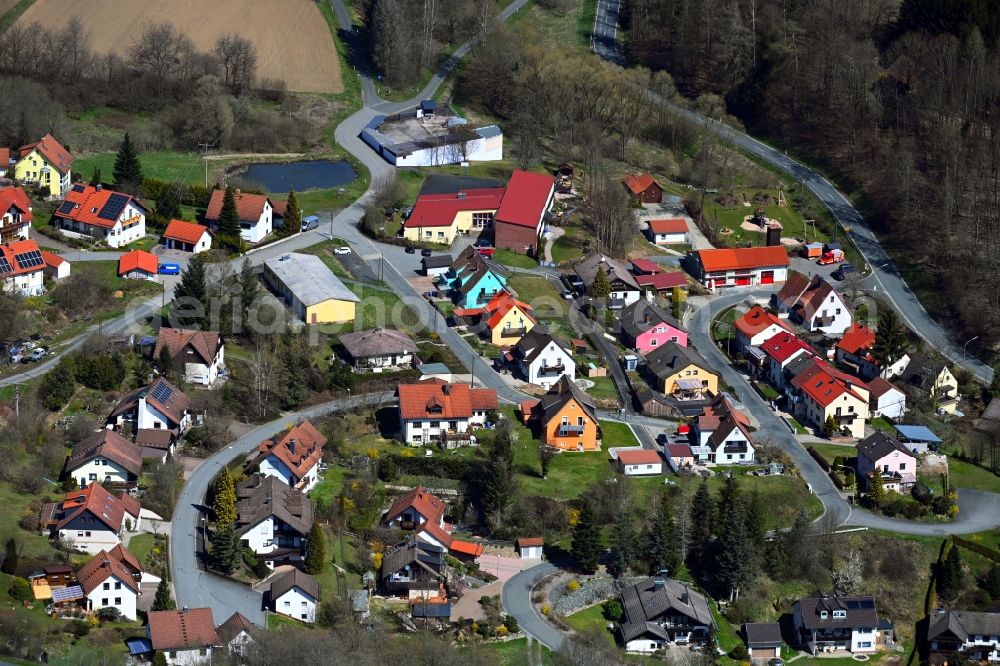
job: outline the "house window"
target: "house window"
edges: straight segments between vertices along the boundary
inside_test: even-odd
[[[658,342],[658,340],[654,338],[650,340],[650,346],[653,347],[657,346]]]
[[[827,619],[828,617],[828,612],[824,610],[825,611],[821,611],[820,614],[821,619]]]
[[[901,471],[906,469],[906,463],[904,462],[905,463],[900,463],[899,468]]]
[[[202,656],[207,656],[207,649],[203,648],[199,650],[199,655]]]
[[[289,608],[290,608],[290,601],[285,601],[284,603],[284,607]]]
[[[114,587],[115,590],[119,590],[122,589],[122,585],[121,582],[116,581]]]
[[[307,602],[302,600],[301,605],[303,608],[307,607]]]
[[[87,476],[89,476],[89,480],[94,481],[97,479],[97,474],[95,473],[91,473]]]
[[[260,533],[263,534],[267,534],[268,532],[268,527],[266,523],[265,523],[260,526]]]
[[[122,603],[122,599],[121,597],[117,597],[114,599],[114,603],[116,606],[120,606]]]
[[[78,530],[77,535],[78,538],[82,538],[84,535],[85,534],[81,531],[79,531]]]
[[[108,604],[108,598],[102,598],[101,601],[101,605],[103,606],[107,606]]]
[[[307,614],[304,613],[300,615],[302,620],[307,620]]]

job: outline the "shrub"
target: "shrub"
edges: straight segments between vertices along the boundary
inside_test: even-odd
[[[731,649],[728,655],[733,660],[742,662],[750,659],[749,653],[746,647],[743,643],[739,643]]]
[[[504,619],[504,624],[511,633],[517,633],[519,630],[519,625],[516,618],[511,615],[506,615]]]
[[[501,625],[496,628],[496,636],[501,637],[506,636],[509,632],[508,627]]]
[[[72,622],[69,628],[69,632],[78,637],[83,637],[88,635],[91,630],[91,626],[85,621],[79,620]]]
[[[104,622],[115,622],[121,619],[122,616],[120,611],[114,607],[104,607],[97,611],[96,616],[98,619]]]
[[[623,608],[619,600],[615,599],[610,599],[603,604],[602,608],[604,617],[609,620],[613,621],[617,621],[623,616]]]
[[[19,577],[15,577],[12,582],[8,592],[11,597],[18,601],[28,601],[33,599],[30,583],[26,579]]]
[[[567,590],[570,592],[574,592],[580,589],[581,585],[578,580],[571,580],[567,585]]]
[[[551,614],[552,610],[551,606],[548,604],[544,604],[541,609],[541,613],[545,616],[549,616]]]

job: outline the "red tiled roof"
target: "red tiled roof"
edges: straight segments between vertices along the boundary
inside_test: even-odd
[[[55,268],[61,265],[67,261],[60,256],[52,252],[45,250],[41,250],[41,256],[46,266]]]
[[[0,215],[5,214],[12,206],[17,208],[21,212],[22,221],[32,221],[34,218],[31,208],[31,202],[28,196],[21,187],[8,186],[0,188]],[[6,168],[7,164],[0,157],[0,168]]]
[[[465,211],[495,212],[500,206],[506,188],[482,188],[465,190],[461,193],[418,195],[414,206],[404,226],[417,228],[424,227],[450,226],[458,213]]]
[[[74,204],[68,211],[64,211],[65,203],[57,209],[56,216],[65,219],[69,219],[90,225],[108,229],[113,228],[122,216],[124,212],[124,207],[118,208],[120,201],[116,199],[112,206],[108,204],[113,196],[126,197],[125,206],[131,205],[138,206],[133,197],[108,189],[85,185],[76,185],[66,194],[65,201]]]
[[[137,557],[123,545],[119,543],[108,552],[109,556],[118,561],[134,573],[142,573],[142,566]]]
[[[680,271],[674,271],[672,272],[659,273],[652,275],[641,275],[634,277],[637,284],[644,287],[648,286],[659,291],[676,287],[681,287],[687,285],[687,279],[684,272]]]
[[[457,539],[453,539],[449,548],[449,550],[455,552],[476,557],[478,557],[484,552],[484,544],[465,541]]]
[[[629,175],[625,175],[624,182],[626,186],[633,194],[638,195],[647,190],[652,185],[657,183],[648,173],[642,173],[637,176]]]
[[[663,269],[661,265],[648,259],[639,258],[629,260],[634,270],[640,273],[655,274],[663,272]]]
[[[436,520],[434,521],[425,521],[419,528],[418,532],[427,532],[431,538],[446,548],[450,547],[453,540],[450,534],[441,527]]]
[[[651,449],[638,449],[630,450],[618,451],[618,457],[622,464],[627,465],[650,464],[661,463],[662,459],[658,451]]]
[[[519,410],[521,414],[522,421],[526,423],[529,421],[533,414],[535,409],[540,403],[540,399],[526,399],[519,402]]]
[[[693,453],[689,445],[681,444],[669,444],[664,447],[672,458],[688,458],[693,457]]]
[[[152,611],[148,612],[148,631],[152,648],[157,651],[176,650],[210,647],[220,644],[215,628],[212,608],[191,608],[186,610]]]
[[[239,218],[243,221],[257,222],[260,218],[264,211],[265,205],[270,198],[266,195],[240,192],[234,190],[234,197]],[[205,220],[218,220],[223,206],[225,191],[217,188],[212,193],[205,215]]]
[[[878,398],[893,390],[901,392],[900,389],[890,382],[880,377],[876,377],[868,383],[868,388],[872,397]]]
[[[119,260],[118,274],[123,275],[134,270],[141,270],[151,274],[156,274],[158,269],[158,261],[156,255],[142,250],[133,250],[122,255]]]
[[[0,245],[0,253],[7,262],[11,270],[8,272],[0,273],[3,276],[24,274],[37,272],[44,270],[44,265],[30,266],[23,266],[16,261],[15,256],[29,252],[40,252],[40,248],[34,239],[27,239],[9,242],[11,243]]]
[[[62,518],[56,526],[60,529],[84,512],[88,512],[115,532],[121,529],[123,519],[127,509],[120,498],[113,495],[96,482],[83,489],[72,491],[67,493],[62,503]]]
[[[214,361],[219,348],[222,343],[221,336],[218,332],[168,328],[164,327],[159,331],[153,352],[153,359],[159,359],[162,351],[165,347],[171,355],[175,357],[183,351],[189,345],[197,354],[206,365],[211,365]]]
[[[163,238],[180,241],[185,243],[194,244],[198,243],[204,234],[209,231],[207,227],[194,223],[174,219],[170,221],[163,235]]]
[[[0,170],[4,170],[9,168],[10,162],[10,148],[4,147],[0,149]]]
[[[445,384],[434,382],[419,382],[411,384],[399,384],[398,389],[401,416],[405,420],[432,418],[445,420],[470,417],[474,409],[484,410],[497,409],[497,395],[495,389],[474,389],[465,384]]]
[[[836,346],[845,352],[852,354],[857,354],[860,350],[871,348],[874,344],[876,339],[876,335],[874,330],[859,323],[853,323],[838,342]]]
[[[270,439],[263,442],[259,445],[260,454],[266,456],[273,455],[288,467],[297,477],[302,478],[311,468],[317,464],[322,456],[322,449],[328,441],[315,427],[310,421],[306,420],[287,431],[279,440]]]
[[[761,347],[765,353],[779,363],[783,363],[794,356],[798,350],[802,350],[811,355],[812,351],[809,345],[791,333],[785,332],[777,334],[765,342]]]
[[[495,295],[491,299],[483,309],[483,315],[490,315],[487,324],[491,330],[496,327],[507,313],[517,306],[533,323],[535,321],[531,316],[532,309],[531,306],[513,297],[507,290],[502,290]]]
[[[66,173],[70,170],[74,157],[50,134],[46,134],[38,142],[27,144],[21,147],[19,151],[20,157],[23,158],[29,154],[32,150],[37,149],[39,153],[44,159],[61,173]]]
[[[516,539],[516,545],[518,549],[529,547],[537,547],[545,545],[543,537],[521,537]]]
[[[551,194],[554,188],[553,176],[517,170],[512,174],[495,217],[496,221],[529,228],[537,228],[544,213]]]
[[[824,409],[844,394],[848,394],[862,402],[867,402],[850,388],[848,382],[844,381],[842,373],[835,373],[825,364],[817,360],[810,366],[801,372],[792,379],[792,385],[805,393]]]
[[[85,594],[89,594],[108,578],[114,576],[135,593],[139,592],[138,586],[132,576],[132,572],[128,569],[117,559],[104,550],[102,550],[79,569],[77,578]]]
[[[686,220],[682,218],[672,218],[668,219],[657,219],[649,221],[650,230],[655,234],[669,234],[688,233],[688,228]]]
[[[770,246],[766,247],[744,248],[728,248],[697,251],[700,261],[705,271],[711,273],[731,270],[750,269],[772,267],[784,267],[790,264],[787,253],[782,246]]]
[[[787,324],[778,317],[758,305],[754,305],[749,311],[734,321],[734,326],[747,337],[751,337],[763,331],[772,325],[776,325],[788,332],[792,331]]]
[[[443,516],[445,508],[445,503],[429,492],[425,490],[423,486],[419,486],[398,498],[392,505],[383,520],[388,523],[408,509],[412,508],[431,523],[438,524]]]
[[[97,457],[106,458],[116,463],[129,472],[137,476],[142,472],[142,453],[140,447],[117,432],[103,428],[100,432],[92,434],[75,445],[65,465],[67,472],[70,473],[85,463]]]

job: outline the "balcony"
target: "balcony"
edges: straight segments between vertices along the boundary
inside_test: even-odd
[[[587,425],[571,425],[567,424],[565,425],[560,425],[558,432],[558,436],[564,437],[567,436],[583,436]]]
[[[619,309],[623,308],[628,304],[624,298],[610,298],[609,301],[609,307],[612,309]]]
[[[549,366],[542,365],[539,371],[539,375],[561,375],[565,373],[566,368],[564,364],[560,363],[561,364]]]
[[[502,337],[520,337],[524,336],[527,332],[527,328],[522,326],[523,327],[508,327],[501,330]]]

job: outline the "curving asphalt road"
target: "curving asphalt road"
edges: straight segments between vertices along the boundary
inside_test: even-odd
[[[506,612],[517,619],[519,627],[527,634],[553,651],[559,651],[565,635],[540,615],[531,602],[531,593],[534,585],[546,576],[560,570],[549,562],[543,562],[535,566],[517,573],[505,582],[501,590],[501,603]]]
[[[236,458],[249,454],[263,440],[273,436],[294,423],[340,411],[391,399],[392,392],[357,396],[331,401],[290,414],[255,428],[199,465],[186,482],[178,498],[171,522],[170,557],[173,587],[178,607],[211,607],[216,621],[220,623],[238,611],[259,626],[266,626],[266,618],[262,606],[262,595],[250,587],[206,572],[198,566],[196,530],[201,529],[199,506],[203,505],[209,485],[223,467]]]

